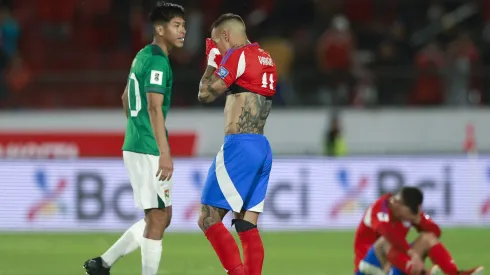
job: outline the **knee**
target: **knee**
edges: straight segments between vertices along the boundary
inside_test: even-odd
[[[205,216],[202,212],[198,220],[198,225],[200,229],[204,232],[206,232],[210,227],[219,222],[221,221],[217,219],[212,218],[214,217]]]
[[[171,217],[171,215],[160,209],[153,209],[155,210],[148,211],[146,216],[145,219],[147,225],[147,229],[150,231],[157,233],[158,232],[162,232],[159,234],[163,234],[164,230],[170,225]]]
[[[381,237],[375,242],[374,247],[375,253],[378,255],[386,255],[388,254],[390,249],[391,249],[391,245],[385,238]]]
[[[233,219],[232,221],[232,225],[234,225],[237,232],[238,233],[244,232],[249,230],[257,228],[257,225],[254,224],[248,221],[241,219]]]
[[[170,226],[172,218],[172,216],[170,213],[167,217],[165,224],[165,228],[163,229],[166,229]]]
[[[205,216],[204,218],[202,212],[198,219],[198,222],[197,222],[200,229],[204,232],[206,231],[204,227],[204,222]]]
[[[421,232],[419,236],[419,241],[428,247],[431,247],[437,244],[439,241],[437,237],[434,233],[428,232]]]
[[[208,206],[203,206],[201,210],[201,213],[198,220],[198,225],[200,229],[204,232],[205,232],[213,225],[222,221],[212,213]]]

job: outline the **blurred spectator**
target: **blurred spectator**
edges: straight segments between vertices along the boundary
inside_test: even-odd
[[[131,49],[131,20],[128,20],[128,18],[131,18],[131,0],[118,0],[112,2],[111,10],[115,11],[117,19],[118,33],[118,46],[123,49]],[[105,0],[105,1],[110,3],[110,1]]]
[[[396,64],[399,66],[402,65],[406,66],[411,64],[411,57],[413,53],[407,38],[407,27],[404,21],[400,20],[396,20],[391,26],[388,37],[394,44],[396,51],[397,61],[400,62]]]
[[[426,46],[417,54],[415,62],[416,70],[416,80],[414,89],[411,94],[410,103],[417,105],[435,105],[443,103],[444,86],[442,76],[442,70],[444,66],[444,54],[436,42],[431,42]]]
[[[9,8],[5,6],[0,6],[0,34],[1,48],[2,54],[6,55],[8,59],[12,58],[16,53],[17,55],[18,47],[19,32],[19,27],[16,21],[12,16]]]
[[[374,0],[345,0],[345,13],[350,21],[354,24],[362,26],[366,26],[373,22],[374,16]]]
[[[131,41],[130,46],[131,44],[131,53],[135,54],[147,44],[150,43],[153,36],[152,26],[148,24],[146,17],[144,15],[142,7],[138,5],[132,5],[130,8],[130,15],[129,20]]]
[[[461,106],[469,104],[469,98],[471,93],[477,93],[478,95],[473,95],[473,98],[479,98],[479,94],[480,93],[472,89],[476,88],[474,71],[478,64],[479,58],[479,54],[477,49],[467,32],[462,32],[455,40],[449,44],[447,51],[447,64],[446,99],[446,104],[456,106]]]
[[[340,116],[337,112],[333,112],[327,130],[325,137],[325,147],[324,154],[328,156],[335,156],[333,157],[343,156],[347,154],[347,149],[340,124]]]
[[[343,16],[338,16],[333,18],[332,25],[320,38],[317,45],[317,59],[318,65],[327,82],[328,87],[331,91],[334,104],[345,104],[350,98],[350,94],[353,84],[353,77],[351,73],[352,65],[352,59],[355,49],[354,39],[349,25],[349,21]]]
[[[11,107],[17,107],[21,104],[20,99],[22,95],[22,91],[24,91],[29,84],[32,78],[32,75],[30,70],[23,60],[21,59],[19,55],[15,55],[9,65],[6,71],[6,80],[7,86],[10,92],[9,103]]]
[[[290,72],[293,60],[294,59],[292,46],[290,44],[285,38],[278,36],[266,36],[266,38],[259,43],[262,48],[270,53],[276,65],[278,75],[277,92],[281,102],[279,103],[290,104],[295,104],[295,96],[292,85]]]
[[[455,0],[280,0],[255,0],[247,1],[225,0],[178,0],[187,10],[187,36],[184,48],[173,52],[171,60],[174,70],[175,90],[173,103],[177,106],[194,106],[198,104],[193,92],[203,70],[203,38],[209,36],[209,26],[223,12],[236,12],[244,18],[251,41],[256,41],[273,55],[279,70],[278,90],[274,103],[281,105],[305,105],[309,106],[331,104],[349,105],[353,107],[367,107],[377,102],[379,106],[405,104],[438,106],[445,102],[452,105],[466,105],[469,100],[475,104],[490,97],[490,67],[484,65],[490,63],[490,1],[474,0],[470,3],[480,4],[477,15],[472,15],[454,25],[451,29],[441,29],[437,27],[442,17],[468,3]],[[0,67],[0,98],[4,101],[8,86],[14,95],[30,82],[28,67],[33,73],[32,81],[44,85],[35,85],[34,94],[43,95],[46,100],[29,100],[24,96],[17,104],[39,108],[43,105],[61,107],[73,105],[82,108],[101,106],[112,108],[119,105],[118,96],[126,78],[127,69],[135,53],[151,40],[152,29],[147,20],[148,13],[158,0],[31,0],[11,1],[12,13],[5,9],[1,12]],[[77,86],[92,99],[73,101],[75,90],[67,91],[66,86]],[[474,36],[460,35],[455,41],[451,34],[458,29],[465,29]],[[440,47],[431,43],[420,50],[419,46],[430,41],[440,41]],[[221,98],[209,107],[223,105]],[[66,73],[77,72],[73,77],[65,78]],[[12,57],[16,60],[12,65],[7,65]],[[22,36],[18,36],[18,29],[23,29]],[[13,53],[22,52],[21,59]],[[6,72],[9,84],[5,85]]]
[[[411,57],[412,53],[407,42],[405,25],[400,21],[395,21],[389,30],[387,38],[380,43],[376,51],[374,65],[377,78],[378,102],[379,105],[398,105],[405,101],[405,99],[407,92],[406,87],[410,86],[410,80],[407,76],[408,66],[412,64]]]
[[[37,16],[41,22],[41,26],[46,36],[52,39],[66,38],[70,34],[72,21],[75,14],[75,10],[77,6],[77,2],[74,0],[36,0],[35,9],[37,12]],[[80,5],[83,6],[83,3]]]
[[[14,56],[18,54],[18,48],[19,28],[16,21],[11,15],[10,9],[6,6],[0,6],[0,101],[5,101],[8,97],[8,89],[6,84],[5,73],[10,63]]]
[[[397,77],[392,72],[397,69],[397,65],[406,63],[405,56],[400,51],[400,47],[397,47],[396,43],[390,40],[386,40],[379,45],[378,51],[376,54],[376,60],[375,65],[377,68],[377,80],[378,100],[381,105],[393,105],[399,102],[399,97],[400,95],[399,90],[394,90],[394,86],[398,89],[402,89],[404,85],[400,85],[403,80]]]

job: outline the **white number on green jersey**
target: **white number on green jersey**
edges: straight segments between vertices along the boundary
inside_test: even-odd
[[[141,100],[139,87],[139,83],[134,73],[131,73],[130,76],[128,83],[128,101],[130,112],[131,117],[136,117],[141,109]],[[133,105],[131,102],[131,93],[132,89],[134,91],[135,99],[136,102]]]

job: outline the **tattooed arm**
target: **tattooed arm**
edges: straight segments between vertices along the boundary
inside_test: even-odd
[[[213,74],[216,70],[213,66],[208,66],[202,78],[201,79],[199,89],[198,100],[203,103],[208,103],[213,101],[226,91],[228,88],[222,79]]]

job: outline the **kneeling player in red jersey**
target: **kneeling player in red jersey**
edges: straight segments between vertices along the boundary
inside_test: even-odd
[[[397,195],[388,194],[384,195],[372,204],[367,210],[357,230],[355,240],[355,274],[384,274],[382,263],[390,263],[394,268],[390,269],[390,274],[437,274],[439,268],[447,275],[481,275],[484,267],[479,267],[465,271],[459,271],[450,254],[439,240],[441,233],[439,226],[420,210],[423,200],[423,193],[416,187],[404,187]],[[413,225],[421,234],[411,247],[407,242],[406,236]],[[426,271],[421,255],[427,255],[436,266]]]

